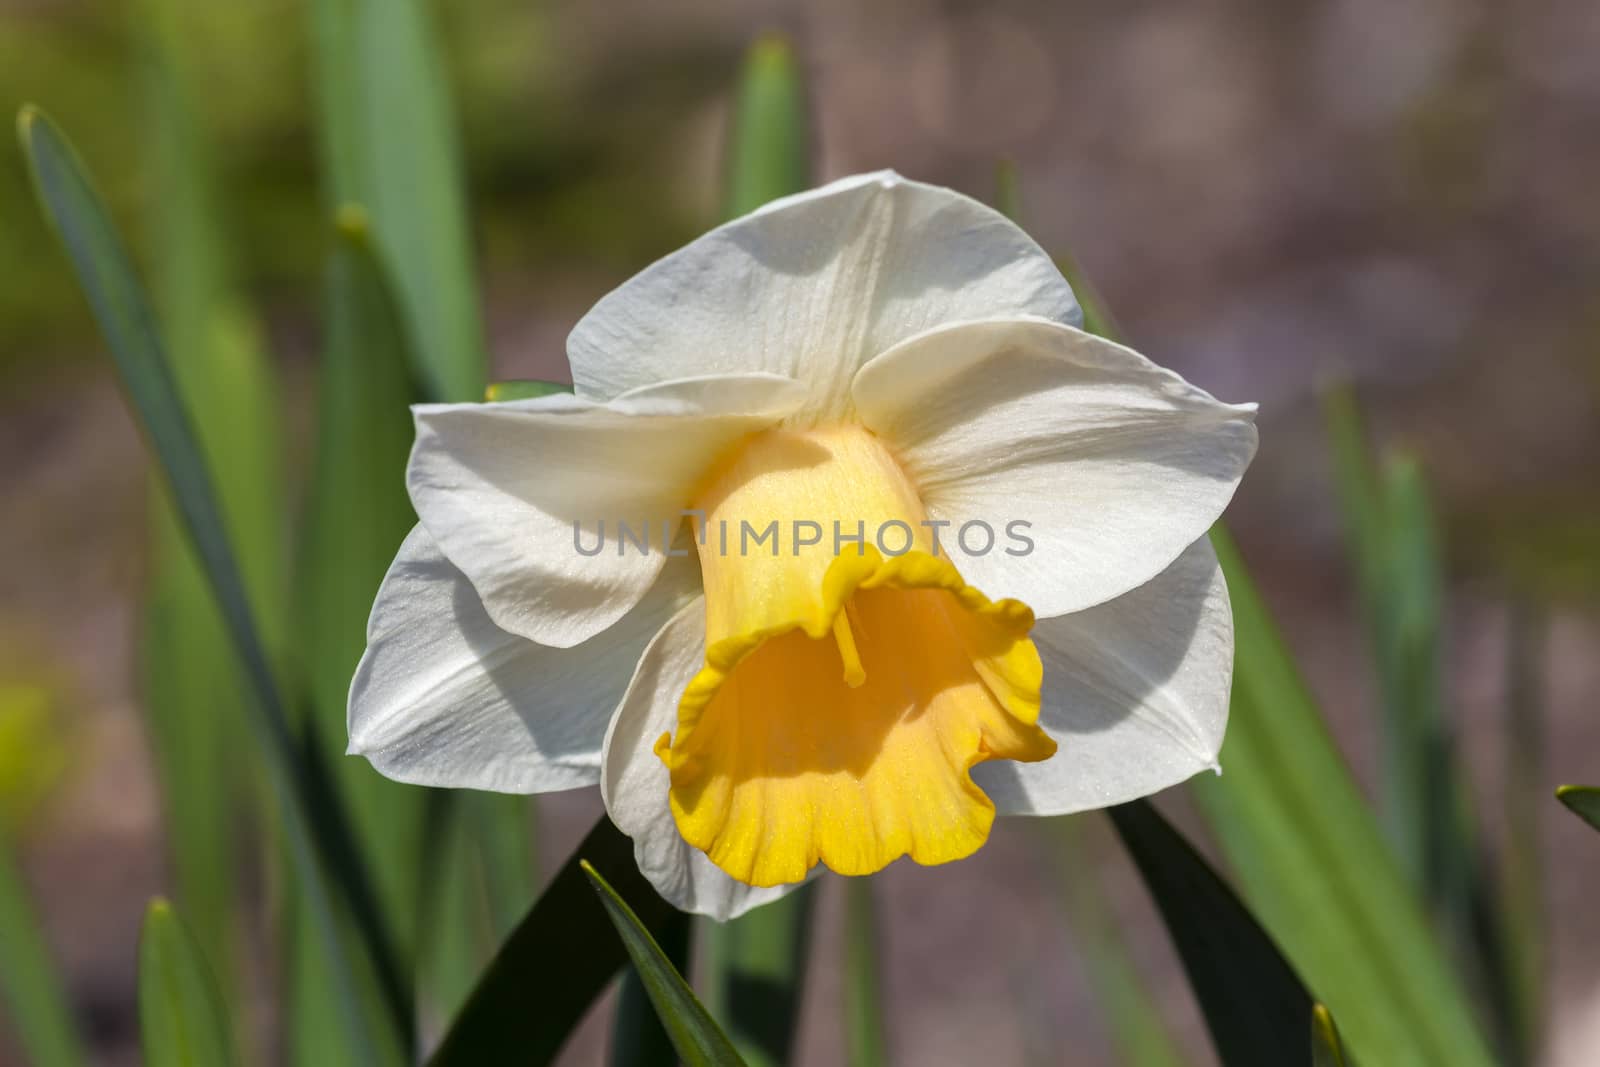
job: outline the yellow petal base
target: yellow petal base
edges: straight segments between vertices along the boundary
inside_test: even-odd
[[[834,552],[728,555],[701,548],[708,597],[707,661],[680,700],[676,735],[662,735],[656,750],[671,772],[670,804],[680,833],[729,875],[750,885],[767,886],[801,881],[819,861],[840,874],[869,874],[908,854],[917,863],[937,864],[969,856],[987,840],[994,806],[968,774],[976,763],[995,758],[1035,761],[1051,756],[1056,745],[1037,725],[1042,665],[1031,641],[1032,611],[1017,600],[991,601],[965,583],[950,560],[919,549],[887,558],[873,547],[868,543]],[[790,518],[777,508],[797,500],[834,504],[832,519],[903,520],[915,530],[924,514],[895,462],[865,430],[801,433],[783,430],[749,444],[705,495],[710,520]]]

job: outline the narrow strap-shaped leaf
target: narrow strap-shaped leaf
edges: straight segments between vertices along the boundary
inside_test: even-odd
[[[1505,699],[1501,729],[1503,777],[1499,805],[1506,828],[1497,866],[1503,893],[1504,928],[1508,971],[1518,1009],[1519,1048],[1535,1047],[1546,1016],[1545,978],[1548,933],[1545,926],[1544,889],[1546,858],[1540,829],[1545,800],[1544,775],[1546,683],[1543,666],[1548,626],[1545,607],[1527,603],[1513,603],[1509,609],[1505,671]]]
[[[465,797],[464,812],[471,823],[478,850],[493,945],[497,945],[513,929],[535,900],[535,885],[530,818],[532,799],[521,794],[471,793]]]
[[[10,1029],[35,1067],[80,1067],[86,1060],[54,960],[44,939],[41,924],[6,835],[0,831],[0,998]]]
[[[1464,779],[1443,684],[1443,566],[1426,479],[1419,461],[1403,453],[1376,459],[1352,389],[1342,386],[1328,390],[1324,402],[1336,483],[1379,691],[1383,810],[1389,835],[1403,869],[1421,893],[1469,983],[1482,996],[1497,1045],[1511,1060],[1526,1060],[1530,1036],[1514,954],[1507,942],[1507,917],[1478,836],[1473,792]]]
[[[450,1020],[467,1000],[485,965],[531,907],[535,898],[530,811],[532,798],[522,795],[437,789],[430,790],[425,845],[421,977],[430,995],[427,1017]]]
[[[1202,1010],[1221,1061],[1231,1067],[1289,1067],[1310,1062],[1306,1031],[1313,1000],[1275,944],[1205,860],[1144,800],[1107,809],[1163,917]]]
[[[708,997],[716,1014],[723,1019],[741,1056],[755,1067],[778,1067],[789,1062],[793,1050],[809,958],[811,922],[817,890],[816,883],[809,883],[732,921],[709,926]]]
[[[1425,883],[1426,834],[1423,797],[1424,772],[1419,730],[1403,685],[1395,678],[1398,646],[1387,562],[1389,545],[1383,489],[1352,388],[1341,384],[1325,391],[1322,405],[1347,556],[1350,560],[1380,694],[1380,756],[1382,779],[1380,802],[1386,831],[1403,869],[1419,889]]]
[[[215,976],[192,935],[166,901],[158,899],[149,904],[142,929],[139,948],[139,1007],[141,1042],[146,1067],[223,1067],[236,1061],[221,993]]]
[[[580,861],[580,866],[591,882],[642,981],[644,988],[681,1060],[690,1067],[742,1067],[743,1061],[727,1038],[630,907],[587,861]]]
[[[1355,576],[1364,611],[1374,618],[1379,610],[1375,599],[1380,595],[1383,576],[1383,504],[1377,469],[1367,442],[1365,426],[1350,386],[1341,383],[1326,390],[1322,398],[1323,416],[1328,438],[1335,484],[1348,551],[1355,568]]]
[[[367,215],[359,206],[346,204],[334,215],[325,273],[315,455],[305,504],[297,587],[296,635],[308,696],[302,728],[307,746],[321,753],[341,753],[345,746],[346,706],[351,677],[362,653],[374,591],[415,519],[402,480],[413,434],[408,405],[416,396],[405,337],[387,280],[372,250]],[[334,758],[329,767],[373,875],[374,889],[407,971],[412,970],[423,869],[422,823],[426,792],[384,779],[365,760]],[[283,976],[286,1060],[297,1065],[343,1064],[353,1057],[329,1013],[337,1009],[329,990],[327,950],[306,907],[288,908],[286,966]]]
[[[1228,581],[1236,628],[1236,654],[1231,717],[1220,762],[1226,773],[1194,780],[1189,787],[1231,864],[1244,898],[1316,993],[1335,1012],[1352,1055],[1365,1062],[1421,1067],[1439,1063],[1488,1067],[1492,1060],[1465,994],[1326,729],[1303,680],[1230,538],[1217,526],[1211,536]]]
[[[676,911],[658,896],[636,866],[631,841],[602,816],[499,950],[429,1061],[431,1067],[480,1067],[515,1049],[518,1063],[532,1067],[551,1063],[578,1022],[628,957],[579,863],[584,859],[612,885],[635,902],[635,914],[648,930],[659,930]]]
[[[880,949],[873,880],[867,877],[848,878],[844,884],[846,900],[844,957],[845,961],[845,1042],[849,1067],[883,1067],[889,1062],[884,1028],[881,969],[879,963]]]
[[[419,1011],[424,1031],[434,1031],[450,1021],[461,1009],[498,942],[484,945],[489,926],[480,882],[476,851],[467,823],[459,809],[465,792],[432,788],[427,792],[421,853],[424,869],[420,887],[418,955]]]
[[[1467,883],[1476,860],[1476,845],[1458,815],[1465,791],[1458,779],[1454,741],[1443,703],[1440,653],[1442,620],[1442,581],[1435,525],[1422,472],[1414,458],[1402,456],[1389,458],[1380,468],[1382,535],[1378,558],[1372,565],[1381,576],[1381,589],[1375,592],[1377,610],[1386,621],[1376,635],[1386,647],[1387,668],[1379,672],[1389,717],[1393,722],[1389,739],[1403,750],[1393,762],[1410,774],[1402,818],[1411,822],[1422,845],[1421,876],[1426,899],[1458,926],[1468,908],[1472,887]]]
[[[621,982],[613,1026],[609,1061],[610,1067],[677,1067],[679,1057],[671,1036],[657,1014],[641,971],[636,967],[626,969]],[[691,916],[679,912],[668,916],[655,937],[667,961],[678,974],[687,972],[692,928]]]
[[[406,1033],[410,1026],[409,996],[357,854],[322,768],[303,762],[290,729],[279,685],[252,616],[250,604],[221,517],[214,487],[191,423],[177,393],[155,323],[126,252],[72,148],[54,125],[38,111],[27,107],[19,115],[19,134],[41,205],[61,239],[110,348],[125,391],[171,489],[174,503],[208,575],[255,697],[244,701],[257,746],[264,751],[267,770],[297,874],[302,880],[321,935],[330,944],[347,942],[335,918],[332,882],[323,863],[340,865],[342,887],[383,981],[395,1033]],[[353,1026],[360,1015],[349,948],[334,953],[341,999]]]
[[[482,322],[459,133],[441,41],[435,29],[439,6],[429,0],[314,0],[309,4],[325,203],[333,210],[348,203],[361,203],[367,215],[369,251],[391,289],[404,351],[424,400],[466,402],[483,398],[489,360]],[[444,810],[467,823],[467,850],[484,863],[449,876],[472,891],[453,896],[457,902],[474,900],[485,876],[493,910],[500,914],[514,898],[519,916],[531,889],[528,854],[530,802],[484,797],[449,806]],[[432,960],[476,960],[483,949],[470,915],[460,908],[445,911],[427,932]],[[423,818],[396,820],[403,834],[419,831]],[[503,843],[521,840],[521,856],[509,856]],[[401,465],[386,484],[401,486]],[[434,983],[438,992],[452,983]]]
[[[469,401],[482,396],[487,363],[470,243],[459,141],[446,75],[427,0],[316,0],[312,9],[321,139],[329,209],[350,201],[364,204],[371,213],[377,246],[393,273],[421,379],[430,400]]]
[[[573,392],[573,385],[567,383],[530,379],[515,379],[502,381],[491,382],[485,390],[485,401],[496,402],[536,398],[558,394],[569,394]]]
[[[1556,797],[1561,803],[1595,829],[1600,830],[1600,787],[1581,785],[1564,785],[1557,788]]]
[[[1476,863],[1475,846],[1457,815],[1455,760],[1440,692],[1440,568],[1431,512],[1421,474],[1414,461],[1402,460],[1380,465],[1373,454],[1352,389],[1341,385],[1325,393],[1324,409],[1348,552],[1352,559],[1380,695],[1380,754],[1383,771],[1382,802],[1387,831],[1404,870],[1451,929],[1463,930],[1473,890],[1467,880]]]
[[[1313,1067],[1348,1067],[1337,1028],[1331,1014],[1325,1006],[1319,1003],[1314,1006],[1312,1015],[1311,1036],[1312,1055],[1311,1060]]]
[[[724,213],[729,218],[747,213],[773,199],[805,189],[811,182],[810,146],[805,92],[795,54],[786,38],[775,34],[761,38],[748,50],[739,81],[727,147]]]
[[[1046,820],[1040,829],[1048,835],[1070,924],[1073,961],[1088,980],[1090,993],[1104,1020],[1119,1063],[1126,1067],[1178,1067],[1185,1063],[1158,1003],[1136,965],[1099,871],[1092,833],[1111,831],[1104,822],[1082,815]]]
[[[1387,701],[1416,752],[1407,760],[1416,772],[1414,812],[1424,843],[1424,893],[1448,947],[1454,950],[1468,984],[1484,1004],[1487,1027],[1503,1060],[1519,1063],[1533,1059],[1535,1041],[1523,1003],[1515,954],[1509,943],[1511,918],[1480,836],[1477,793],[1468,782],[1456,735],[1460,726],[1444,693],[1443,640],[1445,605],[1442,553],[1425,472],[1417,457],[1401,451],[1388,456],[1381,466],[1385,580],[1380,599],[1390,623],[1390,657]]]
[[[234,542],[244,582],[269,652],[280,662],[288,620],[285,601],[288,561],[281,516],[287,514],[278,380],[255,316],[238,289],[209,142],[198,100],[200,50],[208,47],[182,0],[138,0],[132,22],[144,61],[138,65],[144,100],[138,148],[160,191],[143,214],[152,255],[153,291],[175,383],[208,461],[231,476],[218,484],[219,506]],[[161,481],[150,480],[149,570],[139,642],[142,708],[163,804],[163,823],[177,897],[229,1000],[239,996],[236,916],[241,903],[241,817],[260,800],[252,775],[240,775],[231,758],[247,743],[239,716],[216,714],[247,685],[207,579]]]
[[[413,434],[409,405],[417,396],[406,351],[409,345],[387,280],[370,244],[369,220],[362,207],[346,204],[337,213],[324,284],[324,331],[318,393],[316,449],[305,511],[298,608],[300,647],[311,698],[310,723],[325,752],[343,751],[349,683],[362,654],[374,593],[415,519],[403,482]],[[415,923],[423,792],[385,780],[364,760],[339,760],[334,769],[373,860],[385,911],[408,928]]]

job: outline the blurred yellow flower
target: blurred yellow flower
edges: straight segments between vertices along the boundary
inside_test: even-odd
[[[68,767],[70,754],[66,736],[58,717],[55,695],[45,685],[25,682],[0,682],[0,828],[13,832],[23,826],[41,801],[58,783]]]

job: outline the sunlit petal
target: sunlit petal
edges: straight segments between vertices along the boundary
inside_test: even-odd
[[[680,909],[725,920],[776,899],[797,886],[759,888],[735,881],[679,835],[668,803],[669,773],[653,750],[656,739],[676,723],[678,695],[702,665],[704,653],[704,602],[697,599],[679,611],[647,647],[604,740],[602,792],[610,818],[633,840],[637,864],[664,899]]]
[[[1059,743],[1056,757],[1041,763],[989,763],[974,769],[974,777],[1004,813],[1051,815],[1109,806],[1153,793],[1216,766],[1227,721],[1234,644],[1233,625],[1226,585],[1209,541],[1201,537],[1170,567],[1140,588],[1097,607],[1039,622],[1032,635],[1046,669],[1040,725]]]
[[[567,789],[599,782],[602,741],[609,715],[624,692],[628,672],[654,634],[680,605],[698,594],[698,566],[693,557],[673,559],[641,602],[608,630],[570,649],[547,648],[500,629],[490,620],[470,583],[437,549],[420,525],[408,536],[383,583],[369,623],[368,646],[351,686],[348,722],[351,753],[365,755],[380,772],[392,778],[423,785],[529,793]]]
[[[681,380],[630,393],[604,405],[566,395],[499,404],[422,405],[416,408],[417,440],[408,471],[408,486],[419,517],[445,556],[468,577],[497,626],[544,644],[568,647],[582,642],[621,618],[646,592],[667,560],[667,532],[675,529],[697,479],[725,446],[747,433],[771,425],[794,410],[803,397],[796,383],[769,374]],[[626,522],[633,541],[618,535]],[[602,545],[599,524],[611,531]]]
[[[645,270],[599,301],[568,338],[568,351],[578,395],[600,400],[650,383],[696,374],[764,371],[804,380],[811,395],[805,409],[817,419],[848,414],[850,381],[859,365],[904,339],[945,323],[981,317],[1028,314],[1074,323],[1082,320],[1075,298],[1047,253],[999,212],[957,193],[883,172],[858,176],[775,202],[709,233]]]
[[[930,521],[947,521],[943,541],[966,577],[991,595],[1024,598],[1041,618],[1077,611],[1127,592],[1160,573],[1213,524],[1231,498],[1257,446],[1253,405],[1226,405],[1129,349],[1060,324],[1036,320],[996,320],[952,325],[911,340],[866,365],[855,380],[855,396],[861,418],[900,459],[922,498]]]

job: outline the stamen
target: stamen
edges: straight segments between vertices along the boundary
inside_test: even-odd
[[[847,613],[850,607],[847,606],[838,612],[833,623],[833,634],[839,649],[844,668],[843,680],[851,688],[859,688],[867,678],[861,662]]]

